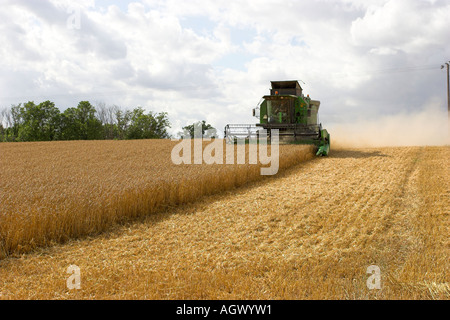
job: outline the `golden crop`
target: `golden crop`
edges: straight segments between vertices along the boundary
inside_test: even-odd
[[[0,261],[0,299],[329,299],[450,299],[449,261],[450,251],[449,229],[450,147],[406,147],[351,149],[333,149],[329,156],[301,163],[283,171],[274,178],[260,179],[258,170],[245,166],[183,166],[173,168],[170,163],[155,162],[170,150],[166,142],[122,142],[82,142],[12,145],[0,145],[2,163],[9,169],[1,172],[1,190],[9,190],[9,195],[1,192],[2,208],[28,210],[28,203],[40,203],[41,211],[34,211],[48,226],[42,238],[50,243],[49,234],[61,240],[71,227],[68,223],[83,218],[77,225],[81,233],[93,230],[94,236],[71,240],[63,244],[37,249],[26,255],[12,255]],[[30,242],[26,231],[39,233],[39,221],[22,227],[20,215],[10,209],[12,232],[8,233],[8,224],[2,219],[2,236],[8,235],[11,242],[15,231],[24,236],[29,249],[40,242]],[[283,165],[296,164],[302,157],[310,157],[301,147],[287,146],[280,151]],[[242,187],[214,194],[188,204],[177,206],[178,201],[190,201],[213,186],[215,191],[241,184],[253,178],[259,180]],[[81,269],[81,290],[66,287],[67,269],[72,264]],[[367,288],[367,267],[377,265],[381,272],[381,289]],[[60,201],[85,210],[61,212],[46,216],[45,206],[63,208]],[[153,201],[153,214],[139,212],[140,208],[150,208],[151,189],[164,204],[159,211]],[[107,227],[122,220],[120,214],[129,219],[143,213],[145,218]],[[26,188],[43,198],[34,198],[25,192]],[[31,155],[42,160],[36,163]],[[46,185],[42,189],[35,181]],[[95,234],[107,228],[108,232]],[[13,166],[14,159],[20,162]]]
[[[188,164],[174,165],[171,160],[171,151],[177,143],[167,140],[147,140],[143,141],[84,141],[0,144],[0,257],[1,258],[13,253],[27,252],[34,248],[80,236],[98,233],[108,229],[111,225],[153,213],[165,207],[191,202],[202,196],[226,190],[260,178],[261,163],[254,165],[247,164],[201,165]],[[280,169],[288,167],[301,161],[312,157],[312,146],[280,146]],[[210,143],[204,142],[204,147]],[[247,145],[247,160],[249,150]]]

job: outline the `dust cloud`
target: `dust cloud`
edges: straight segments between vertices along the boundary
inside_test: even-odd
[[[401,146],[441,146],[450,144],[450,135],[449,120],[447,111],[442,108],[435,105],[428,105],[421,112],[407,113],[400,113],[395,115],[383,116],[376,119],[364,119],[351,123],[341,123],[333,126],[325,127],[331,133],[331,147],[340,148],[351,148]]]

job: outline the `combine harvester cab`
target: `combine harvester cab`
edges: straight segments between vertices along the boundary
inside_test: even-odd
[[[303,90],[298,81],[272,81],[270,94],[263,97],[258,107],[253,110],[253,116],[260,118],[258,123],[253,125],[249,124],[228,124],[225,128],[225,138],[228,143],[234,143],[239,139],[245,139],[249,142],[251,138],[257,139],[259,136],[259,131],[265,129],[270,140],[271,130],[276,129],[279,133],[279,140],[280,144],[306,144],[315,145],[317,149],[316,155],[321,156],[327,156],[330,150],[330,135],[327,130],[322,128],[322,125],[318,121],[318,112],[320,105],[320,101],[313,100],[308,96],[303,95]]]

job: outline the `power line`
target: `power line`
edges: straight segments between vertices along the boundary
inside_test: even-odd
[[[440,65],[423,65],[419,66],[411,66],[391,68],[361,71],[350,73],[336,73],[331,75],[337,78],[362,76],[371,75],[381,75],[385,74],[404,73],[420,71],[431,70],[435,70],[439,69]]]
[[[438,66],[436,65],[426,65],[424,66],[416,66],[397,68],[384,69],[369,71],[369,73],[377,74],[375,73],[390,73],[405,72],[418,71],[425,70],[429,70],[438,69]]]

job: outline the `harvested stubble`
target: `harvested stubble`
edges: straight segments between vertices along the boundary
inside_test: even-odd
[[[241,164],[187,165],[174,165],[171,160],[171,151],[177,143],[167,140],[146,140],[142,141],[84,141],[0,144],[0,226],[0,259],[14,253],[25,253],[37,247],[65,241],[71,238],[103,232],[114,224],[150,214],[167,207],[191,202],[202,196],[224,191],[261,178],[260,168],[268,165]],[[313,157],[312,146],[280,146],[280,170]],[[249,151],[247,145],[246,152],[247,160]],[[210,143],[204,142],[203,148]]]
[[[450,241],[449,237],[450,147],[405,147],[399,148],[354,149],[333,150],[330,156],[303,163],[286,170],[273,179],[264,179],[238,189],[207,197],[188,205],[184,205],[151,215],[139,221],[118,225],[109,232],[60,245],[39,249],[34,253],[0,261],[0,299],[169,299],[186,300],[208,299],[234,300],[317,299],[450,299],[450,275],[449,271]],[[81,271],[81,290],[70,290],[66,285],[68,265],[77,265]],[[381,270],[381,289],[372,290],[367,287],[367,267],[376,264]]]

